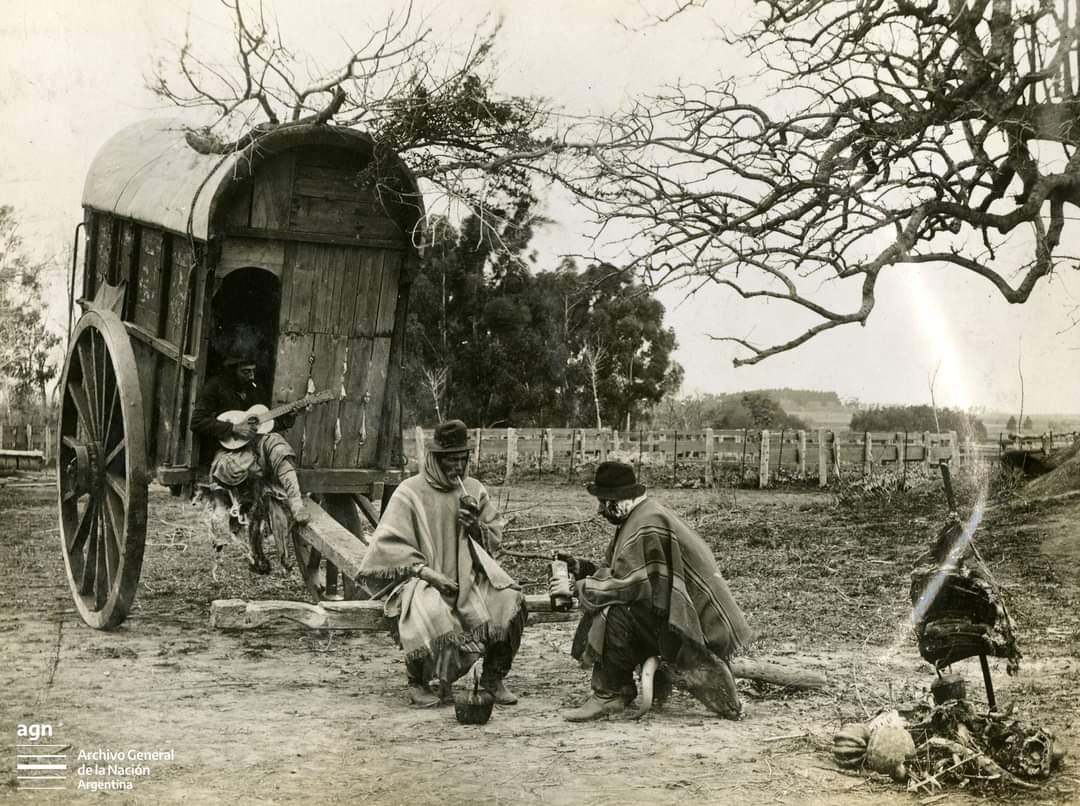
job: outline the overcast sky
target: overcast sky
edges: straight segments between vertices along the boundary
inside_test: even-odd
[[[869,402],[929,403],[927,375],[940,363],[936,392],[938,404],[1016,411],[1020,406],[1017,361],[1022,354],[1026,413],[1080,412],[1080,329],[1068,330],[1070,309],[1080,304],[1080,277],[1065,267],[1024,306],[1008,306],[987,283],[932,266],[888,269],[878,284],[878,306],[867,325],[837,329],[794,352],[749,368],[732,369],[733,347],[709,341],[708,333],[727,333],[762,340],[777,332],[785,311],[779,307],[748,309],[722,290],[704,291],[689,301],[673,290],[662,294],[681,346],[676,357],[686,370],[685,393],[725,392],[764,387],[828,389]],[[230,20],[216,0],[109,0],[4,0],[0,24],[0,105],[6,122],[0,154],[0,202],[15,205],[29,249],[39,254],[60,253],[79,219],[83,177],[96,151],[111,134],[137,119],[176,114],[144,90],[156,58],[169,57],[189,27],[194,40],[225,52]],[[487,13],[504,15],[498,58],[501,85],[507,92],[545,95],[569,111],[608,111],[632,95],[678,79],[706,82],[746,72],[749,60],[721,40],[716,23],[745,20],[750,3],[718,0],[707,13],[695,12],[662,26],[641,27],[644,6],[634,0],[444,0],[416,4],[438,36],[463,41]],[[331,58],[344,35],[355,41],[390,8],[401,4],[336,0],[267,0],[293,49]],[[554,267],[560,254],[588,251],[587,221],[566,199],[551,198],[545,213],[557,221],[536,238],[541,265]],[[670,9],[669,0],[647,0],[658,14]]]

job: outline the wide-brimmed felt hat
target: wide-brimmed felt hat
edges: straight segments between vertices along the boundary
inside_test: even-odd
[[[456,453],[471,451],[472,447],[467,426],[463,421],[456,419],[441,422],[435,427],[432,441],[427,448],[428,453]]]
[[[256,365],[257,361],[254,351],[246,348],[235,348],[229,351],[223,363],[226,367],[246,365]]]
[[[631,465],[622,462],[612,461],[604,461],[597,468],[594,482],[587,485],[587,491],[592,495],[601,500],[625,500],[640,497],[645,491],[645,486],[638,483],[634,469]]]

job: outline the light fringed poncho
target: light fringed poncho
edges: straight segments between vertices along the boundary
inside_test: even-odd
[[[589,619],[588,646],[581,659],[589,662],[602,657],[605,638],[605,608],[611,605],[642,605],[666,617],[667,627],[682,639],[727,660],[752,639],[752,632],[720,572],[710,548],[699,535],[673,513],[647,497],[618,529],[608,549],[606,564],[594,575],[578,582],[578,594],[585,619]]]
[[[440,679],[452,679],[460,670],[452,657],[465,643],[502,640],[525,602],[517,584],[477,542],[466,536],[457,519],[461,489],[447,479],[430,453],[423,473],[405,480],[394,492],[374,532],[362,564],[361,575],[377,582],[404,578],[389,592],[384,611],[387,617],[397,620],[398,639],[408,659],[431,656]],[[465,490],[478,501],[481,525],[487,540],[501,538],[502,523],[483,485],[473,477],[464,479]],[[452,599],[424,581],[408,575],[419,564],[427,565],[459,583],[459,593]]]

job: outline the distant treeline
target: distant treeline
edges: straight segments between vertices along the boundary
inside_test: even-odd
[[[961,435],[984,441],[987,437],[987,430],[983,422],[973,414],[957,409],[943,408],[937,409],[935,421],[934,409],[928,405],[910,405],[908,406],[878,406],[858,411],[852,417],[850,427],[852,431],[903,431],[916,432],[920,431],[943,432],[954,431]]]
[[[784,389],[728,394],[709,394],[677,399],[665,399],[649,411],[648,423],[655,428],[688,431],[700,431],[706,428],[725,429],[785,429],[792,430],[807,429],[811,427],[798,417],[788,414],[777,398],[782,394],[788,397],[805,394],[833,400],[837,408],[842,405],[834,393]]]
[[[841,414],[851,410],[851,405],[843,403],[835,392],[783,388],[730,394],[709,394],[677,399],[666,399],[651,409],[648,423],[655,428],[700,431],[706,428],[731,429],[810,430],[816,426],[788,412],[791,408],[813,417],[812,411],[830,410]],[[976,415],[958,409],[938,408],[936,422],[933,407],[926,405],[893,405],[860,408],[852,413],[849,426],[852,431],[956,432],[960,435],[978,440],[986,440],[987,427]]]

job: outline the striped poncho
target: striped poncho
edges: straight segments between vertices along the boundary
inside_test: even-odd
[[[647,497],[618,529],[608,549],[606,563],[594,575],[578,581],[577,591],[585,619],[589,619],[588,644],[581,659],[587,662],[602,657],[605,633],[603,612],[610,605],[647,605],[654,613],[666,616],[667,628],[682,639],[727,660],[751,640],[752,632],[718,568],[710,548],[698,534],[672,512]]]

